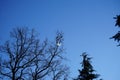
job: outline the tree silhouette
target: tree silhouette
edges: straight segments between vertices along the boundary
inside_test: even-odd
[[[120,27],[120,15],[115,15],[117,16],[113,18],[117,20],[116,21],[115,26],[116,26]]]
[[[113,39],[119,43],[118,46],[120,46],[120,42],[119,44],[120,40],[120,31],[117,32],[119,33],[117,33],[109,39]],[[115,26],[118,26],[120,29],[120,15],[115,15],[117,16],[113,18],[116,19]]]
[[[7,40],[5,44],[0,46],[0,51],[3,58],[0,58],[1,59],[0,66],[0,79],[15,80],[42,80],[47,78],[45,77],[51,77],[49,76],[58,77],[53,80],[59,80],[60,78],[62,79],[67,78],[67,74],[68,68],[62,64],[62,60],[64,59],[63,55],[64,51],[63,45],[59,46],[58,45],[57,43],[62,44],[64,39],[63,38],[63,33],[59,32],[58,31],[55,40],[55,42],[48,42],[48,40],[47,39],[42,42],[41,43],[34,29],[31,30],[25,27],[26,28],[14,28],[12,32],[10,34],[11,38],[12,39],[8,41]],[[53,76],[53,72],[55,73]],[[59,75],[56,74],[58,73]],[[52,80],[52,78],[50,79]],[[5,56],[7,57],[4,57]]]
[[[91,57],[88,57],[88,54],[84,53],[81,55],[83,58],[83,60],[81,64],[82,64],[82,69],[77,71],[79,71],[79,74],[77,78],[73,80],[93,80],[99,77],[99,75],[94,73],[95,71],[93,68],[92,64],[91,66]]]

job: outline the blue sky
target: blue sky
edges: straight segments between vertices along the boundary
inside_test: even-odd
[[[120,14],[120,0],[0,0],[0,44],[2,44],[5,40],[9,39],[9,32],[15,27],[19,27],[24,26],[32,28],[35,28],[40,34],[40,36],[44,38],[47,37],[50,39],[53,39],[57,30],[60,30],[64,32],[64,39],[65,37],[64,45],[66,49],[67,54],[66,56],[68,60],[67,64],[70,66],[71,73],[71,77],[77,77],[78,73],[78,68],[80,68],[80,64],[81,60],[79,55],[83,52],[87,52],[89,55],[93,57],[93,64],[95,69],[101,76],[104,80],[118,80],[120,75],[119,74],[120,70],[119,69],[120,65],[119,60],[120,62],[120,47],[116,47],[117,43],[112,40],[108,39],[110,37],[116,33],[119,29],[116,27],[114,27],[115,21],[113,18],[115,15]]]

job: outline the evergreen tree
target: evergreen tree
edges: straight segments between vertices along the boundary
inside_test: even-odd
[[[81,64],[82,64],[82,69],[81,70],[77,70],[79,71],[79,75],[78,75],[77,79],[73,79],[76,80],[93,80],[99,77],[99,75],[94,73],[95,71],[93,68],[92,64],[91,66],[91,57],[87,57],[89,56],[85,53],[84,52],[81,56],[83,57],[83,60]]]
[[[118,31],[115,35],[110,38],[111,39],[113,39],[119,43],[118,46],[120,46],[120,31]],[[115,26],[118,26],[120,29],[120,15],[115,15],[117,16],[113,18],[116,19]]]
[[[117,16],[113,18],[117,20],[116,21],[115,26],[116,26],[120,27],[120,15],[115,15]]]

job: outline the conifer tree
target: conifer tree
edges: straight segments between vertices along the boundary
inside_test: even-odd
[[[119,43],[118,46],[120,46],[120,31],[118,31],[115,35],[110,38],[111,39],[113,39]],[[113,18],[116,19],[115,26],[116,26],[120,28],[120,15],[115,15],[117,16]]]
[[[83,60],[81,64],[82,64],[82,69],[77,71],[79,71],[79,74],[77,78],[73,80],[93,80],[99,77],[99,75],[94,73],[95,71],[93,68],[92,64],[91,66],[91,57],[88,57],[88,54],[84,53],[81,55],[83,58]]]

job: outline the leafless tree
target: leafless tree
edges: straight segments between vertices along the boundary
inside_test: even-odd
[[[58,63],[57,63],[52,67],[52,80],[68,80],[68,73],[69,73],[69,71],[68,72],[69,68],[65,66],[62,65],[60,65],[59,60]],[[58,65],[59,64],[59,65]]]
[[[25,27],[26,28],[17,28],[13,29],[13,30],[10,34],[12,39],[11,41],[7,41],[4,45],[0,46],[1,55],[7,56],[1,59],[0,66],[0,77],[2,78],[6,78],[12,80],[40,80],[44,79],[50,75],[52,76],[52,74],[54,71],[53,69],[59,70],[59,75],[66,75],[67,73],[67,69],[66,72],[63,72],[63,69],[65,69],[65,66],[64,68],[62,67],[58,69],[57,68],[56,66],[58,66],[62,65],[62,61],[64,58],[62,54],[64,53],[64,47],[59,45],[63,43],[63,34],[58,32],[54,42],[50,42],[47,40],[40,42],[40,41],[37,35],[36,35],[34,30],[29,30],[29,29]],[[53,80],[57,80],[59,79],[55,79]],[[58,76],[61,77],[63,76]],[[5,55],[4,54],[5,52]],[[53,67],[54,66],[56,67]]]
[[[43,53],[45,55],[41,56],[42,55],[38,56],[37,56],[36,60],[34,62],[35,66],[34,64],[34,69],[29,68],[29,72],[28,72],[31,78],[29,79],[35,80],[39,80],[44,79],[44,76],[54,76],[56,75],[52,73],[59,71],[57,72],[60,72],[56,74],[59,74],[59,77],[63,77],[63,76],[67,75],[68,69],[69,68],[65,67],[63,68],[61,65],[61,63],[64,58],[62,55],[63,52],[64,54],[64,48],[61,46],[59,45],[63,43],[63,34],[58,32],[56,37],[55,42],[48,43],[46,40],[45,43],[46,45],[44,50]],[[56,79],[52,78],[52,80],[58,80],[58,78]],[[67,69],[65,70],[63,72],[63,69]]]

